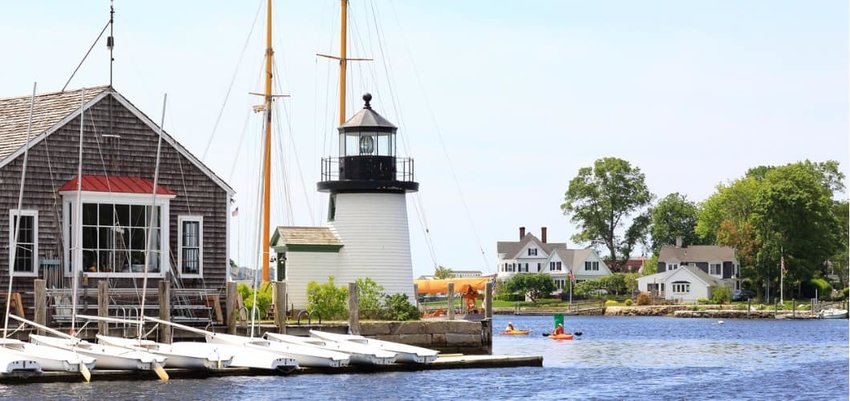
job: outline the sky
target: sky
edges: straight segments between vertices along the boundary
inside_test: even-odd
[[[657,199],[676,191],[699,203],[713,193],[717,185],[739,178],[751,167],[808,160],[838,160],[845,175],[850,171],[848,132],[848,6],[846,1],[709,0],[679,1],[551,1],[353,0],[349,7],[349,57],[374,59],[349,64],[347,117],[362,108],[361,94],[371,92],[373,108],[399,126],[400,156],[414,158],[420,191],[408,197],[413,275],[430,274],[437,263],[455,270],[496,271],[496,241],[516,241],[520,225],[539,236],[540,227],[547,226],[549,241],[584,247],[569,240],[577,228],[559,209],[569,182],[584,167],[603,157],[619,157],[640,168]],[[157,123],[166,92],[165,130],[232,186],[239,209],[231,237],[231,255],[241,265],[252,265],[258,250],[256,209],[261,130],[261,117],[250,110],[260,99],[249,92],[262,92],[265,7],[260,1],[115,1],[113,86]],[[276,93],[290,96],[276,100],[275,156],[272,225],[323,225],[328,195],[316,192],[321,157],[336,156],[338,64],[315,55],[339,52],[339,0],[276,0],[273,4]],[[107,0],[73,2],[48,0],[36,2],[4,2],[0,21],[0,97],[29,96],[36,81],[39,93],[60,91],[109,18]],[[102,38],[67,87],[71,89],[109,84],[108,54]]]

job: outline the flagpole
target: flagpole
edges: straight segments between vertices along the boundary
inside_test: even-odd
[[[784,248],[781,248],[780,269],[780,303],[784,303],[784,274],[785,270],[784,257]]]

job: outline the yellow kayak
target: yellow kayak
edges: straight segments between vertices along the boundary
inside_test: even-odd
[[[498,332],[502,335],[528,335],[530,332],[530,330],[525,330],[516,329],[512,330],[506,330]]]

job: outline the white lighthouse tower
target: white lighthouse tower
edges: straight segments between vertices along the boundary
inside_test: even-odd
[[[359,278],[370,278],[383,287],[386,294],[404,293],[413,301],[413,277],[406,203],[406,193],[418,191],[419,184],[414,180],[413,159],[397,157],[397,127],[373,110],[370,104],[372,96],[368,93],[363,96],[364,108],[339,127],[339,158],[322,158],[322,181],[317,183],[318,191],[329,193],[328,225],[344,245],[339,251],[336,282],[349,283]]]

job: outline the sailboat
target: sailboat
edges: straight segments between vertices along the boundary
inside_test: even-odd
[[[358,344],[390,352],[397,353],[396,362],[409,363],[417,363],[421,364],[434,362],[437,358],[439,351],[426,348],[393,342],[369,338],[358,335],[353,335],[332,333],[315,330],[310,330],[311,336],[344,344],[347,343]]]
[[[316,348],[316,349],[333,351],[348,354],[351,364],[366,365],[386,365],[394,363],[397,355],[396,353],[351,342],[338,342],[312,337],[305,337],[266,332],[264,337],[268,340],[275,342]]]

